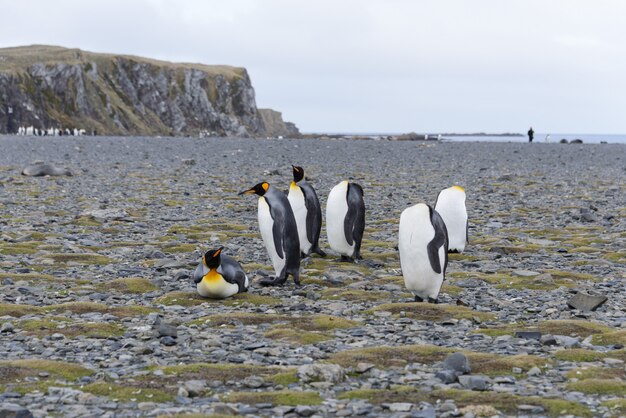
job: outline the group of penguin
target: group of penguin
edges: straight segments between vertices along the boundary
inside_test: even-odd
[[[462,252],[468,240],[468,219],[465,203],[466,197],[464,189],[458,185],[440,191],[433,208],[421,202],[404,210],[400,218],[398,247],[402,272],[406,288],[414,294],[415,301],[437,303],[439,292],[444,281],[448,260],[448,252]],[[300,260],[314,253],[324,257],[326,253],[319,248],[319,240],[322,224],[322,212],[318,197],[313,187],[306,181],[303,167],[293,166],[293,180],[287,194],[266,182],[259,183],[238,195],[258,194],[258,219],[260,232],[275,271],[275,276],[262,279],[258,283],[263,286],[283,285],[291,274],[296,285],[300,284]],[[328,243],[332,250],[340,254],[342,261],[355,261],[362,258],[360,253],[365,224],[365,209],[363,189],[360,185],[344,180],[332,188],[328,196],[326,208],[326,226]],[[192,276],[200,296],[215,299],[223,299],[248,290],[250,282],[239,262],[222,253],[223,247],[206,251]]]

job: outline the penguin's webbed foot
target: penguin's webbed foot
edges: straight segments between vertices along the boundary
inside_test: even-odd
[[[448,253],[452,253],[457,254],[459,253],[458,249],[450,249],[449,248]]]
[[[428,300],[428,302],[433,304],[437,304],[439,303],[438,298],[433,298],[429,297]]]
[[[341,255],[341,259],[339,260],[342,262],[346,262],[353,263],[356,261],[351,257],[343,255]]]
[[[423,302],[423,299],[419,296],[415,295],[414,297],[414,301],[417,302]]]
[[[326,257],[327,254],[322,250],[320,248],[316,248],[313,252],[314,252],[322,257]]]
[[[301,251],[300,254],[300,258],[303,259],[309,256],[309,255],[304,253],[304,252]]]

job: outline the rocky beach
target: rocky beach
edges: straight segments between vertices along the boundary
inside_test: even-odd
[[[278,140],[229,138],[35,137],[0,136],[0,417],[88,416],[119,417],[143,416],[430,417],[525,416],[626,416],[626,145],[359,141],[310,139]],[[366,206],[366,227],[359,264],[341,263],[328,247],[324,228],[320,243],[329,256],[303,259],[300,286],[290,279],[284,287],[262,288],[254,283],[273,271],[258,229],[256,199],[236,195],[262,180],[286,190],[291,180],[291,163],[303,166],[324,207],[329,189],[341,180],[349,178],[363,186]],[[403,209],[421,201],[433,205],[439,191],[456,183],[466,188],[470,243],[463,254],[452,254],[439,304],[414,303],[404,286],[396,247],[399,217]],[[223,301],[201,300],[190,277],[204,251],[218,246],[241,262],[252,282],[249,292]],[[72,176],[27,177],[20,172],[36,160],[71,170]]]

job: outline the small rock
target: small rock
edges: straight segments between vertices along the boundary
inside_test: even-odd
[[[594,311],[608,300],[607,296],[599,295],[591,295],[580,292],[571,298],[567,303],[568,307],[579,310],[587,312]]]
[[[454,383],[458,380],[458,376],[456,371],[451,370],[441,370],[436,373],[436,377],[442,381],[443,383],[448,384]]]
[[[244,385],[249,388],[259,388],[263,386],[265,382],[263,378],[259,376],[256,376],[252,375],[254,376],[249,376],[244,379],[243,382]]]
[[[557,335],[554,337],[558,343],[558,344],[567,348],[572,348],[579,347],[580,345],[580,339],[577,337],[573,337]]]
[[[65,335],[64,335],[60,333],[55,333],[50,336],[50,340],[57,341],[65,339]]]
[[[185,398],[189,397],[189,393],[188,392],[185,388],[181,387],[179,387],[177,394],[177,396]]]
[[[356,365],[355,371],[358,373],[364,373],[368,371],[374,367],[376,365],[369,363],[365,363],[361,362]]]
[[[525,270],[516,270],[512,272],[512,276],[523,277],[532,277],[539,276],[541,273],[533,271]]]
[[[227,404],[221,403],[215,403],[213,406],[214,410],[214,413],[218,415],[237,415],[238,413],[237,409]]]
[[[603,361],[603,363],[611,366],[622,365],[624,364],[624,361],[619,359],[613,358],[605,358],[601,361]]]
[[[528,376],[538,376],[542,374],[541,369],[539,369],[539,368],[535,366],[531,368],[527,373]]]
[[[197,397],[202,395],[205,391],[207,386],[205,380],[189,380],[184,383],[184,388],[188,393],[189,397]]]
[[[538,414],[544,412],[544,408],[542,406],[532,405],[521,404],[517,406],[518,411],[534,414]]]
[[[410,403],[402,403],[398,402],[396,403],[392,403],[388,405],[390,411],[393,412],[407,412],[411,410],[414,404]]]
[[[444,370],[450,370],[460,374],[466,374],[471,373],[471,367],[469,359],[462,353],[458,352],[450,355],[444,360],[443,365]]]
[[[310,406],[297,406],[295,409],[295,413],[299,416],[305,417],[309,417],[315,414],[316,410]]]
[[[345,376],[344,370],[341,366],[333,364],[308,364],[299,367],[297,373],[298,376],[303,382],[308,383],[315,381],[324,381],[336,383],[343,381]]]
[[[540,332],[530,331],[516,331],[514,335],[518,338],[527,339],[540,340],[540,339],[542,335]]]
[[[14,331],[14,327],[12,323],[10,322],[6,322],[4,323],[3,323],[0,329],[0,333],[11,333]]]
[[[176,326],[170,324],[163,321],[159,321],[158,323],[154,325],[154,328],[156,332],[158,337],[165,337],[167,336],[176,338],[177,336],[177,330]]]
[[[175,339],[174,338],[170,336],[166,336],[166,337],[161,338],[160,342],[162,345],[169,346],[173,346],[177,344]]]
[[[2,403],[0,406],[0,418],[32,418],[33,414],[27,409],[19,405],[11,403]]]
[[[472,390],[483,391],[488,390],[489,386],[491,382],[489,378],[485,376],[479,375],[467,375],[463,376],[459,376],[459,381],[463,387]]]
[[[552,335],[548,334],[546,335],[542,335],[540,339],[541,344],[543,345],[550,346],[557,345],[557,341],[555,337]]]

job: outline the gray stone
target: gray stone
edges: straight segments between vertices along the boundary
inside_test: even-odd
[[[308,383],[315,381],[323,381],[335,383],[343,381],[345,376],[345,372],[341,366],[334,364],[308,364],[299,367],[297,371],[297,375],[303,382]]]
[[[155,329],[158,337],[165,337],[167,336],[176,338],[178,334],[177,333],[177,327],[163,321],[158,322],[154,327]]]
[[[540,339],[541,344],[543,345],[550,346],[557,345],[557,341],[555,337],[552,335],[548,334],[546,335],[542,335]]]
[[[528,376],[538,376],[542,374],[541,369],[535,366],[531,368],[527,373]]]
[[[451,370],[441,370],[436,373],[436,377],[442,381],[443,383],[448,384],[454,383],[458,380],[458,376],[456,371]]]
[[[0,333],[11,333],[14,331],[14,327],[12,323],[10,322],[4,322],[0,328]]]
[[[368,371],[374,367],[376,365],[369,363],[367,363],[361,362],[356,364],[355,371],[358,373],[364,373]]]
[[[392,412],[407,412],[411,410],[413,406],[413,404],[404,402],[405,403],[396,402],[398,403],[391,403],[388,405],[388,409]]]
[[[588,312],[590,311],[594,311],[608,300],[607,296],[599,295],[591,295],[580,292],[570,298],[567,303],[568,307],[582,311]]]
[[[188,393],[189,397],[197,397],[202,395],[206,390],[207,385],[205,380],[189,380],[184,383],[184,388]]]
[[[297,406],[295,409],[295,413],[299,416],[305,417],[309,417],[315,414],[316,410],[310,406]]]
[[[243,383],[246,387],[253,388],[258,388],[262,387],[265,383],[264,379],[262,377],[252,375],[254,376],[250,376],[246,377],[243,381]]]
[[[557,335],[554,337],[558,343],[560,345],[567,348],[572,348],[579,347],[580,345],[580,339],[577,337],[573,337]]]
[[[491,383],[491,380],[487,376],[479,375],[463,375],[459,377],[459,383],[464,387],[471,390],[482,391],[488,390]]]
[[[512,272],[512,276],[523,277],[532,277],[539,276],[541,273],[533,271],[525,270],[515,270]]]
[[[32,418],[33,414],[27,409],[19,405],[11,403],[2,403],[0,406],[0,418]]]
[[[227,415],[237,415],[238,413],[237,409],[230,405],[222,403],[217,403],[213,404],[214,413],[216,414]]]
[[[450,355],[444,360],[443,365],[444,370],[451,370],[459,374],[466,374],[471,373],[471,367],[469,359],[462,353],[458,352]]]
[[[516,331],[515,334],[516,337],[524,339],[540,340],[540,339],[542,335],[540,332],[530,331]]]

